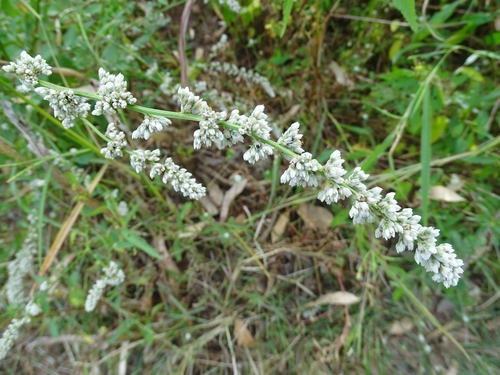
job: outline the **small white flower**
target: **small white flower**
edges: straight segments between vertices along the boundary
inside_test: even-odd
[[[340,184],[344,182],[343,176],[348,172],[341,166],[345,162],[341,157],[340,151],[336,150],[331,154],[329,159],[323,168],[323,170],[327,179],[336,183]]]
[[[203,81],[198,81],[196,82],[195,83],[195,90],[197,93],[201,93],[206,91],[207,89],[207,82]]]
[[[145,115],[145,119],[141,124],[132,134],[132,139],[142,138],[148,140],[153,133],[162,131],[169,126],[171,122],[168,118],[159,116],[151,115]]]
[[[0,341],[0,360],[4,359],[10,349],[11,349],[19,335],[19,330],[21,326],[30,321],[30,317],[26,317],[22,319],[13,319],[11,323],[5,330]]]
[[[421,226],[419,222],[421,218],[419,215],[413,215],[413,210],[410,208],[406,208],[397,214],[397,221],[400,225],[403,230],[399,232],[399,240],[396,246],[396,250],[398,253],[403,251],[407,248],[410,252],[414,249],[414,243],[417,238],[419,230]]]
[[[26,306],[25,309],[26,315],[33,316],[35,316],[39,314],[42,310],[37,304],[31,301],[29,301]]]
[[[223,48],[224,48],[227,43],[228,38],[226,34],[222,34],[219,41],[214,45],[212,46],[210,50],[209,59],[211,59],[217,56],[218,52]]]
[[[42,311],[40,307],[36,304],[31,301],[25,306],[25,314],[23,318],[19,319],[13,319],[11,323],[5,330],[0,341],[0,360],[4,359],[10,349],[11,349],[19,335],[19,330],[21,326],[30,322],[32,316],[36,316]]]
[[[274,154],[274,148],[266,144],[256,141],[254,141],[252,145],[243,155],[243,159],[247,161],[252,164],[260,160],[266,159],[270,155]]]
[[[116,286],[122,283],[125,279],[125,274],[118,266],[115,262],[111,261],[108,267],[105,267],[103,270],[106,276],[96,281],[96,282],[88,293],[85,304],[85,311],[90,312],[94,310],[104,290],[108,285],[112,286]]]
[[[302,143],[301,139],[304,135],[299,133],[299,128],[300,126],[298,122],[294,122],[278,140],[277,143],[298,154],[305,152],[301,147]]]
[[[396,213],[402,208],[397,204],[398,202],[394,199],[395,195],[394,191],[386,194],[384,198],[376,205],[382,215],[389,220],[394,221],[398,219]]]
[[[160,163],[156,163],[151,167],[150,172],[150,177],[152,180],[155,176],[160,175],[165,172],[165,165]]]
[[[225,120],[227,116],[227,112],[216,112],[210,109],[202,113],[203,119],[199,123],[199,127],[194,133],[194,141],[193,141],[195,149],[200,149],[202,144],[204,144],[207,146],[211,146],[212,142],[216,144],[221,144],[225,139],[224,135],[219,128],[217,122]]]
[[[128,213],[129,212],[129,208],[127,202],[123,201],[120,201],[118,204],[117,209],[118,213],[121,217],[125,217]]]
[[[20,80],[24,89],[27,91],[31,91],[38,82],[38,75],[52,75],[52,69],[40,55],[38,55],[33,58],[25,51],[20,53],[20,58],[15,62],[11,62],[10,65],[3,66],[3,70],[9,73],[16,75]]]
[[[307,152],[304,152],[296,158],[291,161],[288,168],[281,177],[281,184],[289,183],[290,186],[303,186],[301,187],[311,186],[316,187],[318,184],[317,171],[321,170],[321,164],[315,159],[313,159],[311,154]]]
[[[352,195],[351,191],[348,187],[336,184],[332,182],[328,182],[327,186],[318,194],[318,200],[326,202],[324,203],[330,204],[333,202],[337,202],[340,200],[346,199]]]
[[[350,175],[345,179],[345,183],[351,187],[353,189],[359,192],[365,191],[366,187],[363,181],[368,180],[366,179],[370,176],[364,172],[360,167],[356,167]]]
[[[380,192],[383,190],[379,187],[375,187],[367,191],[357,194],[357,200],[353,205],[349,212],[349,216],[353,219],[353,224],[359,224],[370,223],[375,221],[375,216],[370,207],[376,205],[380,201],[381,197]]]
[[[180,104],[182,113],[189,113],[197,115],[202,115],[211,109],[206,102],[202,100],[199,96],[194,95],[189,89],[190,88],[184,87],[186,88],[178,88],[178,97]]]
[[[240,68],[234,64],[231,64],[227,62],[221,63],[218,61],[213,61],[206,65],[204,70],[214,72],[220,72],[228,74],[240,79],[244,79],[250,87],[253,84],[260,85],[269,96],[273,98],[275,97],[275,93],[268,79],[265,77],[252,70],[248,70],[244,67]]]
[[[162,179],[164,184],[170,183],[176,192],[181,192],[185,196],[194,199],[199,199],[206,195],[206,189],[193,178],[191,178],[192,174],[184,169],[175,164],[171,158],[167,158],[164,164],[164,173]],[[153,172],[153,168],[155,168],[155,173],[161,169],[156,164],[152,169],[151,173]]]
[[[160,150],[158,149],[152,151],[139,149],[133,151],[130,157],[131,166],[135,169],[136,173],[140,173],[146,166],[146,162],[157,162],[160,158]]]
[[[102,148],[100,152],[105,155],[106,158],[115,159],[117,156],[122,157],[123,155],[121,149],[125,147],[127,143],[125,139],[125,133],[118,131],[117,127],[116,127],[115,123],[109,123],[105,134],[110,140],[105,148]]]
[[[417,238],[416,240],[417,246],[415,250],[415,260],[417,264],[421,264],[424,261],[426,261],[437,252],[436,245],[436,239],[439,235],[439,230],[432,227],[423,227],[423,226],[419,228]]]
[[[101,67],[98,72],[99,76],[99,87],[97,93],[101,96],[101,100],[97,101],[92,115],[111,114],[116,113],[116,109],[122,109],[127,107],[125,106],[135,104],[137,100],[133,97],[131,93],[127,91],[127,84],[122,74],[114,75],[107,72]]]
[[[103,280],[97,280],[96,282],[88,293],[85,304],[85,309],[88,313],[94,310],[106,286],[106,282]]]
[[[121,284],[125,280],[125,276],[124,272],[120,269],[118,268],[118,264],[112,261],[111,261],[108,267],[104,268],[105,276],[106,276],[104,280],[105,280],[107,285],[117,286],[117,285]]]
[[[228,121],[236,124],[240,126],[239,131],[242,135],[249,134],[253,134],[261,138],[266,139],[270,138],[271,127],[269,125],[267,120],[267,116],[264,112],[264,105],[258,105],[253,111],[250,116],[239,115],[237,111],[232,111],[231,115]]]
[[[243,136],[241,134],[238,130],[229,129],[225,128],[222,132],[223,132],[223,139],[219,141],[216,142],[216,144],[219,149],[223,149],[231,146],[239,142],[243,142],[244,140]]]
[[[42,98],[49,101],[49,105],[54,109],[54,116],[60,120],[66,129],[73,127],[78,116],[86,118],[90,109],[90,104],[86,102],[84,98],[77,96],[75,96],[73,90],[63,90],[61,91],[50,89],[43,87],[39,87],[34,90],[44,97]]]

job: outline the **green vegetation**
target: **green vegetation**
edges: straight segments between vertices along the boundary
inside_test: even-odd
[[[24,309],[8,303],[10,264],[23,249],[33,256],[33,265],[20,290],[41,307],[21,328],[14,346],[0,363],[0,372],[7,374],[397,374],[500,374],[500,324],[497,299],[500,294],[500,110],[500,13],[495,1],[393,1],[240,1],[240,15],[234,12],[234,1],[196,1],[188,17],[183,16],[186,1],[0,1],[0,64],[15,61],[23,50],[34,56],[39,54],[55,69],[46,82],[87,92],[96,99],[98,69],[123,74],[138,105],[112,115],[88,117],[67,130],[40,94],[22,92],[13,76],[0,71],[0,197],[0,286],[0,328],[3,333],[14,319],[21,319]],[[183,57],[179,42],[182,19],[188,23],[185,41],[189,87],[217,111],[237,109],[248,116],[259,103],[265,105],[275,141],[293,122],[300,122],[303,146],[324,165],[334,150],[340,150],[349,171],[360,165],[370,176],[366,185],[396,192],[399,204],[422,216],[422,224],[440,229],[439,243],[449,242],[466,265],[458,286],[446,288],[415,263],[413,252],[395,252],[396,239],[382,240],[374,236],[377,223],[353,226],[347,200],[329,205],[317,200],[317,189],[286,186],[279,181],[290,162],[278,155],[251,165],[242,159],[249,146],[241,143],[225,150],[203,146],[194,150],[193,133],[200,116],[179,113],[176,85],[181,83]],[[119,121],[129,143],[146,150],[158,149],[188,171],[207,188],[207,197],[197,201],[188,200],[169,186],[133,170],[126,152],[123,158],[105,159],[100,150],[107,145],[102,138],[110,121]],[[142,106],[170,112],[171,126],[146,140],[132,139],[132,133],[144,119]],[[125,281],[117,282],[111,274],[94,311],[86,311],[87,295],[113,260],[124,271]],[[236,66],[218,69],[217,61]]]

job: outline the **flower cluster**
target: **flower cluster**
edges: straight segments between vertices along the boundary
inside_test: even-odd
[[[127,143],[125,139],[125,133],[119,131],[114,123],[109,123],[105,135],[109,138],[109,142],[108,142],[106,147],[101,149],[101,153],[105,155],[106,158],[113,159],[117,157],[122,157],[123,155],[121,149],[125,147]]]
[[[219,41],[214,45],[212,46],[210,50],[209,59],[212,59],[217,56],[218,52],[227,44],[228,38],[226,34],[222,34]]]
[[[26,297],[24,292],[23,279],[31,272],[33,265],[33,255],[37,253],[38,247],[38,231],[32,229],[38,227],[38,216],[35,209],[26,218],[31,229],[27,233],[20,250],[16,254],[15,259],[10,262],[7,266],[9,277],[5,285],[6,294],[8,300],[11,305],[18,306],[24,304],[26,301]],[[34,179],[30,183],[30,187],[33,191],[35,201],[41,196],[40,188],[45,185],[45,180]]]
[[[241,11],[241,6],[237,0],[218,0],[219,4],[221,5],[225,5],[233,12],[239,14]],[[208,0],[204,0],[205,3],[208,3]]]
[[[145,119],[141,124],[132,134],[133,139],[141,138],[147,140],[148,140],[153,133],[162,131],[170,125],[171,125],[171,121],[168,118],[159,116],[149,115],[145,115]]]
[[[356,198],[349,212],[354,224],[372,223],[379,217],[380,221],[375,232],[376,237],[387,239],[398,237],[396,248],[398,253],[406,250],[415,251],[415,261],[423,266],[429,272],[435,273],[432,280],[443,283],[445,287],[455,286],[463,272],[463,261],[457,258],[451,245],[447,244],[436,245],[436,239],[439,234],[439,230],[419,224],[421,217],[413,214],[413,210],[409,208],[401,209],[394,197],[396,193],[390,192],[382,196],[382,188],[378,187],[368,189],[364,182],[370,177],[357,166],[349,175],[343,167],[344,162],[339,151],[334,151],[325,165],[320,165],[311,155],[300,148],[302,135],[298,133],[298,127],[295,122],[279,139],[277,143],[300,155],[292,159],[288,168],[281,176],[281,183],[288,183],[292,186],[317,186],[320,180],[326,179],[325,187],[318,195],[318,199],[329,204],[354,196]]]
[[[271,128],[268,123],[267,116],[264,112],[264,105],[258,105],[249,116],[244,115],[240,115],[238,110],[233,110],[228,121],[229,122],[239,126],[238,130],[241,135],[249,135],[255,137],[253,143],[248,150],[243,154],[243,159],[253,164],[261,159],[265,159],[274,153],[274,148],[264,142],[260,141],[259,138],[265,140],[270,139]]]
[[[178,88],[178,97],[181,108],[181,113],[190,113],[196,115],[204,115],[207,111],[211,110],[207,103],[198,96],[197,96],[189,90],[186,86],[185,88]]]
[[[163,174],[162,179],[164,184],[170,183],[174,190],[183,194],[183,195],[192,199],[199,199],[206,195],[206,188],[200,184],[193,178],[191,173],[175,164],[170,157],[165,160],[164,164],[156,163],[151,167],[150,176],[152,179],[157,175]]]
[[[24,50],[17,61],[3,67],[3,70],[9,73],[16,75],[20,80],[23,87],[26,91],[31,91],[38,82],[38,75],[52,75],[52,69],[40,55],[38,55],[33,58]]]
[[[264,90],[270,97],[274,98],[276,95],[268,79],[252,70],[248,70],[244,67],[240,68],[236,65],[227,62],[221,63],[218,61],[211,61],[208,65],[204,66],[204,71],[211,71],[215,72],[228,74],[238,78],[244,79],[249,85],[252,83],[256,85],[260,85]]]
[[[13,319],[10,325],[6,329],[3,334],[0,340],[0,360],[4,359],[9,350],[11,349],[19,335],[19,330],[24,324],[28,324],[31,320],[31,318],[37,315],[41,312],[41,308],[36,304],[30,301],[25,308],[25,314],[23,318],[19,319]]]
[[[415,252],[415,261],[428,271],[434,273],[433,280],[441,282],[447,287],[456,285],[463,271],[463,261],[457,258],[450,244],[435,245],[440,230],[420,225],[420,215],[415,215],[410,208],[401,209],[395,198],[395,193],[389,192],[383,195],[380,187],[367,188],[365,182],[369,176],[358,166],[349,174],[343,166],[344,161],[339,151],[334,151],[324,166],[302,148],[302,136],[299,132],[299,123],[293,123],[276,142],[270,140],[271,130],[263,105],[259,105],[247,116],[234,109],[227,120],[227,112],[215,112],[206,102],[186,88],[179,87],[177,93],[182,113],[191,114],[185,118],[198,120],[200,127],[194,132],[194,149],[214,144],[221,148],[243,141],[245,136],[252,138],[252,144],[242,157],[252,164],[273,154],[275,147],[291,162],[281,177],[281,182],[293,186],[316,187],[323,183],[323,188],[318,195],[318,199],[328,204],[353,197],[354,201],[349,211],[349,215],[355,224],[371,223],[380,220],[375,233],[376,237],[388,239],[397,237],[396,251],[401,252],[406,250]],[[205,195],[206,189],[193,178],[191,173],[175,164],[170,156],[163,164],[159,163],[160,151],[136,150],[131,152],[131,165],[139,173],[150,163],[150,178],[160,175],[164,183],[170,183],[175,190],[192,199],[198,199]],[[93,114],[114,113],[116,108],[123,108],[136,101],[126,89],[126,83],[121,74],[114,76],[100,68],[99,72],[100,82],[98,93],[100,97]],[[71,126],[77,116],[84,116],[88,110],[86,103],[76,101],[71,90],[56,91],[43,89],[38,91],[50,102],[58,116],[68,119],[65,125]],[[239,68],[232,64],[214,62],[205,68],[235,75],[254,82],[260,82],[270,95],[274,96],[272,89],[258,74]],[[118,131],[115,123],[110,123],[106,132],[109,142],[101,151],[108,158],[122,156],[122,148],[126,146],[125,133]],[[151,134],[162,130],[171,123],[166,117],[146,115],[145,120],[133,133],[133,138],[149,138]],[[100,295],[106,283],[100,282],[93,295]],[[20,58],[27,64],[29,55],[25,54]],[[12,65],[11,70],[18,69],[19,62]],[[37,73],[45,72],[44,68],[38,68]],[[44,60],[38,58],[38,66]]]
[[[288,128],[278,140],[277,143],[285,147],[293,152],[301,155],[304,151],[301,146],[302,146],[302,140],[303,134],[299,134],[299,129],[300,125],[297,121]],[[287,154],[285,156],[289,161],[290,159]]]
[[[86,103],[85,99],[79,96],[76,96],[72,90],[62,90],[60,91],[43,87],[39,87],[34,90],[42,96],[44,100],[48,100],[50,105],[54,110],[54,116],[61,120],[63,125],[67,129],[73,127],[78,116],[87,117],[88,112],[90,109],[90,104]]]
[[[118,266],[115,262],[111,261],[108,267],[104,268],[104,272],[105,274],[104,278],[97,280],[89,292],[86,299],[85,305],[85,309],[88,313],[94,310],[106,286],[116,286],[122,283],[125,279],[125,274]]]
[[[318,172],[322,167],[320,163],[315,159],[312,158],[312,154],[305,152],[291,161],[287,170],[281,175],[281,183],[288,183],[292,186],[300,186],[304,187],[309,186],[318,187]]]
[[[99,76],[99,85],[97,93],[102,98],[96,102],[95,108],[92,114],[95,115],[100,115],[104,113],[108,114],[112,114],[116,113],[116,109],[125,108],[128,104],[132,105],[136,103],[136,100],[131,93],[127,91],[127,84],[122,74],[114,75],[107,72],[101,67],[98,72]]]
[[[205,111],[202,116],[203,118],[199,123],[199,127],[194,133],[194,149],[200,149],[202,144],[204,144],[207,146],[211,146],[212,142],[216,144],[222,144],[225,138],[223,132],[219,128],[217,123],[226,119],[228,113],[224,112],[217,112],[210,109]]]
[[[159,159],[160,154],[160,150],[157,149],[153,151],[138,149],[139,150],[134,150],[131,154],[130,158],[131,166],[135,169],[136,173],[140,173],[144,169],[146,168],[146,162],[157,162],[160,158]]]

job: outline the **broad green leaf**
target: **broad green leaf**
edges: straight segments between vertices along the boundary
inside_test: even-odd
[[[289,21],[291,13],[293,2],[293,0],[284,0],[283,9],[283,21],[282,28],[280,34],[280,38],[282,38],[286,30],[287,25]]]
[[[10,17],[15,17],[19,15],[20,13],[19,9],[18,9],[12,4],[10,3],[17,3],[17,1],[1,0],[1,6],[2,12],[6,15]]]
[[[485,79],[481,73],[473,68],[469,67],[462,67],[458,69],[456,73],[458,73],[462,74],[466,76],[472,80],[478,82],[484,82]]]
[[[433,121],[431,132],[431,143],[435,143],[438,139],[439,140],[442,135],[448,126],[449,120],[446,116],[440,115]]]
[[[415,8],[415,0],[392,0],[393,4],[402,14],[405,19],[410,25],[412,31],[416,32],[418,28],[416,15]]]
[[[388,57],[393,61],[393,59],[394,57],[401,48],[403,41],[402,39],[397,39],[392,45],[390,48]]]
[[[141,237],[130,230],[124,229],[121,233],[125,241],[143,251],[147,254],[157,259],[161,259],[161,257],[157,250],[150,245]]]

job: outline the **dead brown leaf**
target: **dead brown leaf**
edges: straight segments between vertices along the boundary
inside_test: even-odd
[[[209,197],[213,202],[213,203],[219,207],[222,205],[223,197],[224,199],[224,194],[219,185],[214,183],[215,184],[212,184],[207,187]]]
[[[229,212],[230,206],[233,201],[244,189],[248,181],[247,179],[243,179],[235,183],[225,194],[222,203],[220,211],[220,222],[225,222],[228,216]]]
[[[246,327],[244,321],[238,318],[236,318],[234,322],[234,329],[233,334],[237,340],[237,345],[243,347],[250,347],[254,345],[255,344],[255,340],[253,336]]]
[[[333,219],[333,214],[326,208],[320,206],[316,206],[311,204],[301,204],[298,208],[297,212],[299,216],[303,219],[307,227],[314,229],[328,229]]]
[[[412,330],[414,326],[413,323],[412,319],[406,317],[404,318],[396,321],[392,324],[390,329],[389,330],[389,334],[391,335],[400,336],[405,334]]]
[[[466,201],[466,199],[462,197],[454,191],[444,186],[432,186],[429,190],[429,197],[434,200],[442,201],[447,202],[461,202]]]
[[[218,208],[208,196],[203,196],[199,201],[210,215],[217,215],[219,212]]]
[[[360,298],[349,292],[341,291],[329,293],[321,296],[315,301],[307,303],[306,306],[309,307],[323,305],[343,305],[345,306],[360,302]]]
[[[183,231],[179,233],[178,233],[177,237],[182,239],[183,238],[193,238],[197,236],[204,228],[207,224],[207,222],[202,221],[204,222],[199,222],[194,224],[190,224],[185,226]]]
[[[286,229],[289,222],[289,212],[288,210],[284,213],[280,214],[275,224],[271,233],[271,240],[272,244],[275,244],[283,235]]]
[[[332,61],[329,66],[329,67],[334,74],[337,82],[338,83],[343,86],[345,86],[350,90],[354,88],[354,84],[352,80],[349,77],[347,73],[343,71],[339,64],[335,61]]]

